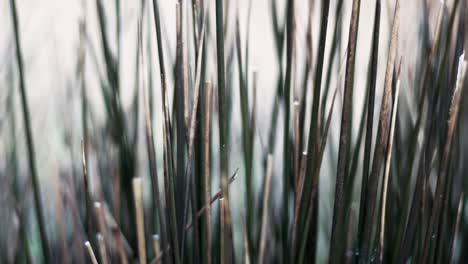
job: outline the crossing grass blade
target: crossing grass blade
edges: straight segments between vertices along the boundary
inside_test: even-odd
[[[364,154],[363,161],[363,171],[361,187],[361,191],[359,215],[358,231],[357,235],[358,247],[357,252],[359,252],[362,245],[362,232],[364,228],[363,224],[365,215],[364,211],[366,210],[365,203],[367,199],[367,185],[369,174],[369,169],[370,165],[373,130],[374,108],[376,86],[377,74],[377,69],[379,46],[380,27],[381,5],[381,1],[379,0],[376,3],[374,15],[374,24],[372,42],[372,47],[370,63],[370,80],[368,90],[366,124],[366,133]]]
[[[266,177],[264,189],[263,206],[262,218],[261,229],[260,239],[259,254],[258,263],[264,263],[265,254],[266,246],[267,226],[268,224],[268,205],[269,201],[271,184],[272,172],[272,168],[273,158],[271,154],[268,157],[267,164]]]
[[[98,264],[98,262],[95,255],[93,250],[89,241],[87,241],[83,244],[85,244],[85,248],[86,247],[90,257],[93,264]]]
[[[400,87],[400,80],[398,80],[396,86],[396,90],[394,94],[394,100],[392,109],[391,120],[390,131],[387,148],[386,158],[385,165],[383,182],[382,187],[382,197],[380,217],[380,221],[379,248],[379,261],[383,262],[384,249],[385,227],[385,221],[387,206],[387,196],[389,179],[393,147],[393,142],[396,120],[397,116],[398,102]]]
[[[307,154],[308,152],[307,160],[306,175],[304,181],[304,192],[301,198],[299,206],[302,208],[302,212],[299,223],[303,223],[306,227],[310,225],[312,226],[312,241],[316,240],[317,232],[317,214],[314,214],[314,219],[307,219],[306,215],[309,207],[318,212],[317,206],[318,196],[318,190],[319,174],[314,168],[320,166],[313,160],[318,160],[317,157],[320,141],[320,126],[319,115],[321,91],[323,66],[324,62],[325,50],[327,37],[328,19],[329,15],[330,1],[324,1],[322,6],[321,15],[322,13],[321,20],[318,55],[316,66],[315,79],[313,87],[313,95],[312,110],[308,135]],[[312,254],[315,254],[316,243],[313,242],[312,246]],[[296,252],[293,252],[293,259],[295,256]],[[306,98],[303,98],[303,102],[306,102]],[[314,205],[309,206],[310,202]],[[292,244],[296,243],[294,240]]]
[[[458,117],[460,102],[460,94],[461,94],[465,76],[467,63],[463,53],[459,59],[458,70],[454,93],[452,100],[448,122],[446,143],[443,151],[441,163],[437,180],[437,185],[434,197],[434,202],[430,217],[429,228],[426,234],[424,242],[424,249],[421,261],[422,260],[427,262],[430,255],[431,244],[437,241],[440,218],[444,197],[448,195],[445,191],[445,187],[447,183],[448,174],[448,169],[452,145],[453,137]]]
[[[242,53],[240,31],[239,19],[237,15],[236,20],[236,49],[238,69],[239,79],[239,85],[242,122],[242,129],[243,147],[244,157],[245,179],[246,206],[247,214],[247,234],[249,241],[253,241],[252,236],[253,224],[252,226],[253,206],[252,181],[253,183],[252,174],[253,151],[251,121],[252,119],[249,112],[249,100],[247,76],[249,75],[247,66],[244,73],[244,62],[242,59]],[[247,57],[246,56],[245,61],[246,67],[248,64]]]
[[[343,246],[340,237],[342,234],[342,229],[345,211],[344,204],[345,186],[344,186],[349,160],[348,160],[350,146],[351,126],[352,125],[351,114],[353,98],[354,74],[357,38],[360,7],[360,0],[355,0],[353,1],[349,35],[346,69],[344,93],[340,137],[335,193],[335,197],[331,239],[329,253],[329,263],[336,263],[340,262],[343,256]]]
[[[369,176],[366,194],[365,213],[362,224],[363,228],[362,239],[362,247],[360,251],[360,258],[364,261],[368,261],[372,233],[373,221],[375,215],[377,198],[377,190],[380,177],[381,168],[385,153],[385,147],[388,140],[389,132],[389,126],[390,100],[393,76],[393,72],[397,49],[399,26],[399,1],[397,1],[395,6],[389,52],[388,54],[383,93],[375,146],[371,172]]]

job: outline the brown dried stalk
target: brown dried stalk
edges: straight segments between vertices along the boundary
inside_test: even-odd
[[[389,175],[391,164],[394,134],[397,115],[398,102],[400,87],[400,80],[398,80],[396,85],[395,96],[393,105],[393,109],[391,119],[391,123],[389,139],[387,149],[387,154],[385,167],[384,172],[384,179],[382,187],[382,196],[381,215],[380,224],[379,245],[379,260],[383,263],[384,245],[385,223],[386,212],[387,194],[388,187]]]
[[[146,252],[144,224],[144,215],[143,198],[142,179],[139,177],[135,177],[132,181],[133,192],[136,212],[136,224],[138,240],[139,262],[141,264],[146,264]]]
[[[265,185],[264,187],[263,208],[262,217],[261,230],[258,263],[260,264],[264,263],[265,252],[266,242],[267,231],[268,215],[268,208],[270,192],[271,184],[273,162],[273,158],[272,154],[269,154],[267,160],[267,165]]]

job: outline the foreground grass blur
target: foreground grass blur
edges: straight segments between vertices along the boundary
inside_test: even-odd
[[[36,147],[45,145],[35,135],[48,132],[34,129],[28,96],[35,84],[25,81],[28,65],[22,50],[24,33],[20,31],[24,18],[15,0],[9,0],[14,55],[5,64],[19,81],[9,81],[2,91],[5,95],[5,114],[0,115],[0,127],[6,165],[0,171],[3,194],[0,225],[5,234],[1,237],[0,259],[3,263],[303,263],[327,261],[331,263],[432,263],[463,262],[468,260],[468,231],[464,208],[468,151],[466,147],[467,111],[465,50],[468,46],[468,1],[454,0],[442,3],[423,0],[421,28],[418,50],[405,51],[399,44],[407,37],[402,29],[408,21],[401,16],[405,2],[390,0],[390,31],[382,28],[382,1],[309,1],[308,5],[296,0],[288,0],[282,11],[276,0],[269,0],[277,72],[253,71],[251,65],[252,47],[259,44],[250,40],[250,19],[263,10],[252,10],[250,0],[247,10],[233,9],[235,3],[225,0],[177,1],[175,18],[170,25],[163,25],[159,0],[141,0],[138,5],[134,72],[127,72],[122,58],[124,5],[119,1],[81,0],[83,13],[79,22],[79,44],[76,56],[75,96],[80,103],[80,130],[76,131],[62,124],[68,149],[70,166],[60,166],[58,175],[47,175],[48,181],[40,177]],[[308,6],[305,43],[300,44],[298,8]],[[85,72],[89,66],[95,67],[100,90],[91,92]],[[372,32],[369,53],[359,52],[361,30]],[[332,205],[325,238],[318,235],[324,227],[322,199]],[[276,87],[258,89],[257,74],[266,74],[276,82]],[[272,113],[259,113],[265,93],[274,94]],[[356,87],[355,68],[366,68],[367,78],[365,87]],[[372,23],[362,23],[361,9],[364,4],[372,4],[373,11]],[[105,118],[98,122],[94,103],[96,94],[102,96]],[[335,190],[333,199],[322,195],[320,181],[331,181]],[[135,85],[130,94],[123,92],[122,77],[134,74]],[[89,37],[91,19],[96,19],[99,45],[93,46]],[[269,129],[260,129],[258,116],[269,116]],[[69,143],[72,132],[79,135],[81,146]],[[416,63],[406,63],[404,53],[415,53]],[[339,130],[338,145],[330,138],[332,129]],[[365,107],[355,105],[355,95],[361,95]],[[317,13],[320,17],[318,26],[312,26],[312,16]],[[169,47],[168,35],[175,36],[175,47]],[[240,12],[246,12],[247,23],[240,23]],[[368,65],[357,65],[364,53]],[[306,49],[304,59],[297,54],[303,45]],[[92,5],[96,12],[88,15],[88,5]],[[333,176],[322,169],[330,165]],[[24,142],[26,148],[19,148],[17,142]],[[241,159],[241,166],[231,163]],[[235,190],[229,186],[242,184]]]

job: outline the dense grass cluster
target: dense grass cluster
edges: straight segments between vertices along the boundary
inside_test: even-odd
[[[1,263],[304,263],[327,261],[331,263],[436,263],[463,262],[468,260],[468,223],[464,211],[468,150],[465,78],[467,63],[464,52],[468,46],[468,1],[454,0],[443,2],[422,0],[423,21],[413,21],[421,27],[420,43],[415,64],[407,64],[399,45],[403,27],[401,11],[406,1],[309,0],[305,45],[298,44],[297,0],[288,0],[283,13],[276,0],[268,0],[271,10],[250,10],[233,12],[229,0],[178,0],[173,23],[165,27],[161,21],[160,0],[141,0],[138,12],[135,81],[130,107],[124,105],[121,81],[124,74],[121,57],[122,37],[122,1],[81,0],[83,10],[95,5],[100,43],[95,49],[88,40],[90,14],[84,11],[80,20],[75,89],[79,89],[80,113],[80,147],[70,145],[71,165],[65,175],[45,181],[39,175],[35,147],[43,143],[34,139],[31,111],[27,96],[35,84],[25,82],[25,67],[20,26],[24,19],[14,0],[10,0],[13,52],[11,66],[18,81],[9,83],[0,92],[6,94],[6,112],[0,116],[0,130],[10,130],[3,152],[7,166],[0,171],[2,185],[11,190],[11,197],[2,200],[1,230],[13,230],[15,239],[2,235]],[[270,12],[278,72],[261,72],[276,80],[276,87],[257,88],[257,72],[251,70],[249,48],[257,44],[250,41],[250,19],[257,12]],[[320,193],[321,181],[331,181],[335,188],[331,219],[323,219]],[[260,96],[264,93],[274,93],[275,98],[271,112],[268,129],[261,129],[258,123]],[[355,87],[356,54],[368,54],[367,64],[358,66],[367,70],[366,87]],[[85,68],[94,63],[101,90],[91,93],[86,81]],[[105,112],[105,123],[97,123],[90,97],[101,94]],[[373,31],[369,53],[358,53],[359,30]],[[374,16],[361,23],[360,11],[364,2],[374,8]],[[390,16],[390,30],[382,28],[382,5],[387,3]],[[241,153],[231,152],[236,133],[241,135]],[[56,194],[44,196],[44,185],[53,181]],[[355,102],[356,91],[364,91],[362,112]],[[339,130],[338,144],[333,144],[329,133],[332,128]],[[241,28],[238,12],[247,12],[246,28]],[[166,34],[174,34],[176,47],[169,47]],[[331,228],[319,239],[320,230],[327,227],[321,221],[329,221]],[[16,225],[6,226],[9,215],[15,215]],[[312,25],[314,13],[320,14],[319,25]],[[332,176],[322,170],[326,160],[329,164]],[[29,189],[33,194],[32,204],[24,198]],[[240,155],[241,164],[232,164],[233,155]],[[298,57],[298,49],[304,46],[306,57]],[[244,184],[237,194],[229,186]],[[388,34],[389,41],[382,46],[382,34]],[[17,141],[25,142],[25,150],[17,148]],[[240,116],[240,124],[233,122],[235,115]],[[54,207],[54,215],[48,212],[47,207]],[[101,56],[103,64],[92,59]]]

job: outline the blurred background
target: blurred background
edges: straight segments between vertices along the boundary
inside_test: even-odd
[[[81,220],[85,211],[83,187],[82,156],[83,125],[82,118],[82,84],[86,89],[89,120],[90,146],[87,161],[91,192],[97,197],[112,197],[113,189],[105,184],[117,177],[118,149],[109,137],[111,127],[102,88],[107,72],[97,2],[103,6],[109,48],[119,60],[118,69],[121,108],[127,117],[127,129],[134,139],[135,176],[143,177],[146,214],[151,214],[151,188],[146,145],[143,108],[138,110],[138,100],[143,106],[139,77],[144,70],[148,77],[148,85],[154,106],[153,129],[159,183],[163,187],[163,117],[161,111],[160,79],[152,1],[120,1],[120,14],[117,18],[114,0],[16,0],[16,6],[24,72],[24,79],[30,114],[30,120],[38,178],[40,182],[45,228],[56,257],[74,253],[74,264],[85,260],[82,254],[72,250],[68,253],[59,253],[64,248],[82,247],[85,232]],[[244,160],[242,154],[242,123],[237,65],[235,52],[236,16],[239,22],[243,50],[248,33],[249,69],[247,76],[252,79],[256,71],[256,125],[252,173],[254,190],[260,190],[265,172],[263,161],[267,152],[270,133],[273,129],[277,132],[275,149],[273,153],[272,207],[279,207],[270,214],[281,214],[281,195],[273,195],[282,189],[283,132],[282,125],[272,128],[271,117],[277,97],[276,90],[279,67],[276,56],[271,0],[225,0],[225,45],[227,86],[231,91],[229,169],[230,176],[238,169],[237,179],[230,185],[230,197],[234,247],[238,260],[242,257],[245,208]],[[29,235],[26,243],[31,255],[39,257],[41,250],[27,152],[27,145],[19,91],[19,82],[11,4],[11,0],[0,0],[0,149],[0,263],[11,263],[15,261],[21,244],[21,228]],[[341,104],[343,80],[339,76],[344,69],[352,1],[344,1],[339,21],[335,11],[340,1],[331,0],[324,65],[332,67],[330,87],[339,86],[337,106],[333,110],[331,126],[320,175],[317,261],[322,264],[327,258],[331,230],[340,126]],[[424,22],[428,21],[431,40],[436,26],[440,3],[436,1],[401,1],[398,55],[401,59],[401,77],[400,106],[410,120],[416,120],[417,108],[414,104],[414,85],[417,81],[416,70],[420,62]],[[304,68],[307,52],[307,31],[310,23],[313,54],[315,60],[320,29],[321,0],[304,1],[296,1],[296,42],[293,86],[300,86],[304,78],[314,78]],[[353,113],[363,112],[371,47],[375,0],[361,0],[354,86]],[[167,72],[171,72],[176,59],[176,0],[159,1],[163,41]],[[383,0],[382,4],[381,29],[376,87],[383,87],[395,0]],[[206,79],[216,83],[215,1],[206,1],[209,12],[205,52],[207,57]],[[219,154],[212,155],[212,193],[219,190]],[[138,61],[138,24],[142,2],[146,5],[141,18],[144,65]],[[336,21],[342,26],[336,45],[336,55],[331,63],[329,54],[333,44],[332,38]],[[285,24],[286,0],[277,0],[276,5],[279,24]],[[169,103],[180,94],[174,92],[175,79],[173,74],[167,74]],[[357,142],[360,114],[352,114],[352,142]],[[360,180],[353,190],[351,208],[359,209]],[[374,124],[378,121],[382,89],[376,89]],[[190,43],[187,53],[189,68],[195,68],[195,47]],[[460,114],[460,127],[467,127],[466,113],[462,110]],[[467,139],[458,141],[462,152],[468,152]],[[447,1],[444,15],[448,16],[455,1]],[[219,144],[216,130],[213,130],[213,145]],[[185,13],[190,14],[191,1],[187,1]],[[277,123],[283,124],[283,114],[280,110]],[[421,12],[428,4],[430,13]],[[310,93],[306,100],[310,104],[313,98]],[[362,165],[358,164],[356,169],[359,176]],[[195,144],[201,144],[201,138],[195,138]],[[463,227],[468,216],[462,215]],[[185,28],[192,28],[189,18]],[[458,192],[466,185],[459,183]],[[35,263],[42,263],[41,258],[37,257]],[[459,255],[462,248],[457,248],[455,252]],[[113,211],[116,205],[107,205]],[[465,164],[459,171],[466,171]],[[79,53],[84,49],[84,58]],[[313,86],[310,79],[307,87]]]

